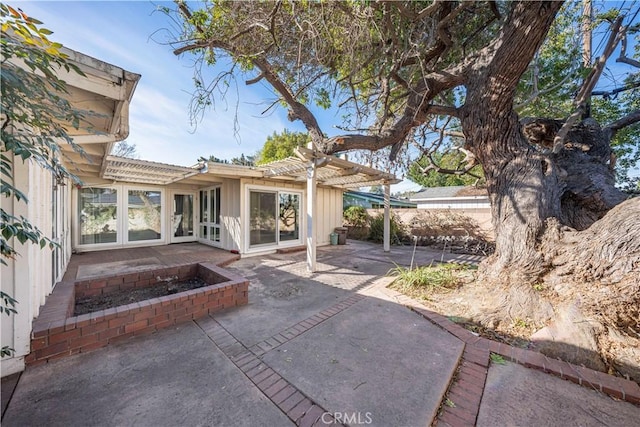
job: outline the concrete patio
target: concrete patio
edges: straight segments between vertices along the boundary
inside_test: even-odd
[[[463,425],[634,425],[640,417],[640,406],[610,397],[615,395],[640,404],[640,388],[637,384],[556,361],[530,351],[515,349],[473,336],[440,314],[429,312],[415,302],[386,288],[390,280],[385,275],[393,266],[454,259],[460,262],[477,262],[476,257],[450,255],[424,248],[393,247],[387,254],[377,245],[349,240],[349,245],[318,248],[318,273],[307,273],[303,252],[241,259],[226,267],[250,280],[249,304],[85,354],[74,355],[28,369],[22,374],[1,422],[7,426],[116,426],[215,425],[261,426],[340,424],[394,426]],[[163,263],[209,261],[228,263],[232,254],[193,244],[110,252],[106,258],[94,252],[73,257],[68,276],[99,274],[107,268],[134,268],[140,260]],[[489,350],[519,363],[491,364]],[[6,391],[3,379],[3,410]]]

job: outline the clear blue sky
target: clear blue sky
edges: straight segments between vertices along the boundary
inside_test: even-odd
[[[227,102],[218,102],[195,127],[190,123],[188,111],[193,85],[189,56],[179,58],[174,55],[170,46],[163,44],[169,37],[168,31],[175,25],[167,16],[156,10],[157,5],[174,5],[170,2],[130,1],[74,1],[70,2],[48,1],[8,1],[12,5],[22,8],[26,13],[44,22],[44,27],[55,32],[50,38],[70,48],[141,75],[140,81],[134,94],[130,110],[130,134],[127,141],[136,145],[142,159],[181,165],[193,165],[200,156],[214,155],[219,158],[228,159],[243,154],[253,154],[260,149],[268,135],[285,129],[304,131],[302,125],[287,121],[285,109],[278,107],[265,116],[261,114],[275,98],[267,87],[258,84],[247,87],[242,80],[228,92]],[[337,122],[330,112],[320,111],[318,119],[324,131],[330,135],[336,132],[329,122]],[[414,190],[420,186],[407,181],[404,185],[394,186],[393,191]]]
[[[193,165],[200,156],[214,155],[219,158],[228,159],[244,154],[253,155],[260,149],[269,135],[285,130],[306,131],[301,124],[289,122],[282,106],[271,110],[265,115],[261,114],[276,98],[268,87],[261,83],[247,87],[240,78],[236,87],[231,87],[224,102],[218,102],[195,126],[190,123],[189,106],[193,89],[191,59],[187,54],[181,58],[174,55],[170,46],[165,44],[175,24],[164,14],[156,10],[159,5],[174,6],[172,2],[150,1],[8,1],[13,6],[19,7],[26,13],[44,22],[44,27],[54,32],[50,38],[69,48],[141,75],[130,108],[130,134],[126,141],[135,145],[141,159],[181,165]],[[336,131],[330,127],[334,112],[318,111],[318,119],[325,132],[330,135]],[[392,191],[418,190],[420,186],[409,181],[393,187]]]
[[[44,27],[53,31],[51,38],[70,48],[133,72],[142,75],[133,97],[130,112],[130,135],[128,141],[136,145],[142,159],[185,165],[194,164],[198,157],[212,154],[220,158],[230,158],[242,154],[254,154],[262,145],[269,134],[286,129],[303,130],[286,119],[286,112],[281,108],[263,117],[260,113],[266,108],[265,97],[273,98],[265,88],[255,85],[247,88],[241,80],[238,85],[240,102],[237,106],[239,135],[234,134],[237,96],[233,87],[229,93],[227,102],[217,104],[195,127],[190,124],[189,115],[190,92],[194,89],[189,57],[177,58],[170,47],[162,44],[168,37],[166,30],[173,25],[163,13],[153,11],[160,2],[137,1],[133,2],[48,2],[44,1],[34,2],[19,1],[9,3],[22,9],[28,14],[44,22]]]

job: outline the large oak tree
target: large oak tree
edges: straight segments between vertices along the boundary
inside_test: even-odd
[[[433,1],[297,2],[213,2],[198,10],[178,1],[175,12],[182,31],[174,41],[175,54],[192,53],[202,66],[211,65],[225,55],[246,77],[246,84],[267,83],[277,96],[272,107],[286,105],[290,119],[303,122],[317,151],[328,154],[352,150],[388,150],[392,159],[434,123],[454,123],[463,138],[471,167],[475,162],[482,167],[489,193],[496,238],[496,253],[482,265],[482,278],[486,291],[478,301],[477,319],[492,325],[518,317],[542,326],[561,319],[585,318],[596,350],[615,368],[640,379],[638,308],[640,301],[640,198],[629,198],[615,186],[610,142],[619,130],[640,121],[639,110],[602,125],[586,117],[588,101],[609,54],[631,31],[629,14],[611,14],[609,36],[602,39],[604,49],[602,61],[596,61],[574,99],[575,112],[568,118],[547,117],[522,120],[516,112],[516,92],[562,6],[562,2]],[[206,106],[231,74],[222,73],[208,81],[202,68],[196,68],[196,105]],[[342,111],[344,134],[327,137],[314,114],[314,105],[325,107],[331,104]],[[547,284],[548,292],[539,292],[541,282]],[[598,367],[595,360],[576,360]]]

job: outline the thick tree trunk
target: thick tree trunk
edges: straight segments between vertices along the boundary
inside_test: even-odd
[[[640,382],[640,198],[632,198],[611,209],[605,216],[583,231],[561,231],[556,239],[543,243],[542,248],[553,268],[544,278],[548,298],[553,301],[557,314],[547,326],[532,336],[539,350],[547,354],[597,369],[616,371]]]
[[[564,148],[559,154],[554,154],[548,147],[562,123],[543,119],[528,121],[522,127],[513,113],[498,113],[487,119],[485,109],[471,110],[462,120],[465,134],[477,136],[466,147],[475,152],[484,168],[492,207],[492,217],[496,235],[496,252],[483,266],[481,278],[492,290],[479,298],[473,317],[485,325],[505,329],[520,320],[539,330],[533,337],[538,349],[548,355],[601,370],[615,371],[640,381],[640,198],[625,201],[626,195],[615,188],[613,171],[610,164],[609,134],[591,120],[576,125],[570,133]]]
[[[492,278],[502,277],[514,282],[533,280],[545,270],[536,244],[544,233],[546,218],[560,216],[560,196],[557,171],[546,155],[529,143],[523,134],[517,115],[513,109],[513,98],[518,81],[544,38],[561,4],[557,2],[545,2],[527,3],[522,2],[513,6],[509,19],[511,23],[491,47],[487,62],[480,60],[466,78],[466,103],[459,112],[463,131],[466,137],[465,147],[475,155],[484,169],[492,208],[492,216],[496,237],[496,252],[485,270]]]
[[[482,141],[483,150],[476,153],[484,168],[492,207],[492,218],[496,234],[496,253],[483,264],[480,278],[491,291],[479,297],[473,318],[483,324],[504,329],[521,320],[539,330],[533,337],[538,349],[548,355],[601,370],[615,371],[639,381],[640,374],[640,198],[625,200],[626,196],[615,187],[613,171],[610,165],[608,134],[591,120],[574,126],[562,152],[556,155],[545,147],[560,126],[550,126],[544,139],[530,127],[555,121],[539,120],[525,124],[523,133],[513,114],[497,114],[489,120],[474,111],[464,116],[463,125],[466,134],[476,135],[475,143]],[[510,150],[497,150],[500,144],[509,145]],[[478,149],[471,143],[468,149]]]
[[[541,325],[552,317],[553,311],[551,304],[544,301],[532,286],[546,270],[548,264],[539,250],[539,245],[549,226],[554,224],[546,219],[559,217],[561,206],[561,189],[556,168],[549,158],[529,143],[522,133],[517,116],[509,109],[502,112],[488,105],[484,98],[477,101],[485,106],[468,109],[462,117],[462,124],[465,135],[474,135],[474,138],[467,138],[467,149],[473,152],[483,166],[491,203],[492,219],[496,237],[496,252],[482,265],[481,278],[493,290],[479,302],[475,319],[494,328],[501,323],[511,323],[520,319],[529,319]]]
[[[524,21],[513,25],[514,32],[504,36],[508,43],[497,43],[490,62],[480,64],[466,79],[466,103],[460,110],[460,119],[466,139],[465,148],[474,154],[482,166],[486,177],[496,238],[496,252],[482,266],[480,280],[485,283],[485,292],[478,298],[473,318],[486,325],[502,328],[520,320],[541,330],[536,338],[540,348],[547,353],[599,369],[616,369],[636,379],[640,379],[640,366],[638,306],[640,302],[640,236],[639,201],[627,202],[607,213],[625,200],[625,195],[615,188],[610,158],[610,134],[591,119],[573,127],[561,152],[552,153],[553,138],[563,123],[547,119],[519,121],[512,104],[514,88],[537,46],[532,40],[541,40],[548,26],[540,19],[533,26]],[[552,4],[535,3],[540,14],[549,13]]]

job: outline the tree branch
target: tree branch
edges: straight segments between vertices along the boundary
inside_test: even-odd
[[[566,137],[573,126],[585,112],[587,103],[596,84],[604,69],[607,59],[610,57],[622,36],[621,26],[624,16],[620,15],[614,22],[611,27],[611,33],[603,52],[585,80],[576,98],[575,103],[577,107],[575,111],[565,122],[554,138],[553,153],[557,154],[562,150]]]
[[[290,89],[277,75],[272,69],[270,65],[266,59],[256,59],[251,60],[254,64],[261,72],[274,89],[280,94],[291,109],[289,113],[289,120],[292,121],[297,119],[301,120],[309,132],[313,143],[317,145],[324,137],[323,133],[313,113],[303,104],[297,101]]]
[[[640,122],[640,110],[636,110],[628,115],[618,120],[611,123],[605,127],[605,131],[611,132],[611,138],[620,130],[624,128],[632,125],[636,123]]]
[[[627,31],[626,27],[623,31],[620,56],[616,60],[616,62],[625,63],[631,65],[635,67],[640,68],[640,61],[630,58],[626,57],[627,39]]]
[[[622,87],[614,89],[610,91],[594,91],[592,92],[592,96],[601,96],[605,97],[605,99],[610,96],[614,96],[622,92],[640,87],[640,80],[636,82],[632,82]]]
[[[247,85],[251,85],[254,84],[258,82],[264,78],[264,74],[262,73],[259,74],[259,75],[251,79],[245,81],[246,86]]]

